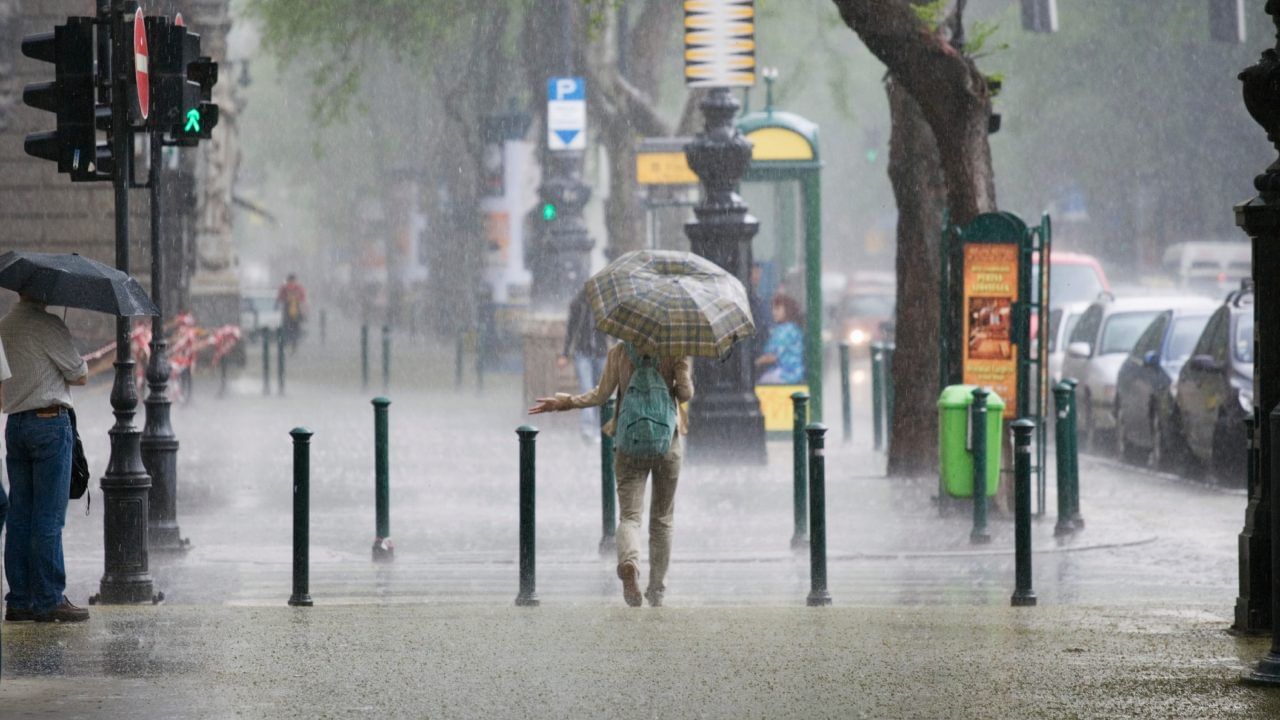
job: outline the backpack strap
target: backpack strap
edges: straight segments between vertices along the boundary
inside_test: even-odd
[[[648,356],[638,355],[634,345],[630,342],[624,342],[623,346],[634,368],[637,369],[643,367],[642,361]],[[649,362],[654,362],[651,358]]]

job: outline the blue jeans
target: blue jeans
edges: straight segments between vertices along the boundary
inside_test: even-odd
[[[574,354],[573,360],[579,383],[580,392],[585,393],[595,388],[602,375],[606,358],[602,356],[597,356]],[[594,437],[600,434],[600,423],[597,408],[583,408],[580,415],[581,431],[584,437]]]
[[[22,412],[8,417],[5,435],[7,447],[6,465],[9,475],[11,504],[4,549],[5,575],[10,587],[5,599],[9,607],[29,608],[38,613],[48,612],[61,602],[65,589],[65,572],[62,541],[62,534],[69,498],[73,437],[69,416],[64,412],[54,417],[40,418],[33,412]]]

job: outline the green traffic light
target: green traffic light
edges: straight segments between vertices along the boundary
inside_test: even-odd
[[[873,164],[877,161],[878,157],[878,150],[873,148],[866,151],[866,159],[868,163]]]
[[[200,123],[201,119],[200,112],[198,108],[191,108],[186,114],[186,122],[183,133],[200,133],[201,129]]]
[[[544,221],[550,222],[555,220],[558,215],[558,209],[554,203],[547,202],[543,204],[542,215]]]

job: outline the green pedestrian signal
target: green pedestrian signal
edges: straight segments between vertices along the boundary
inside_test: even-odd
[[[186,123],[182,132],[198,134],[201,132],[200,119],[200,111],[196,108],[191,108],[186,114]]]
[[[558,215],[558,210],[555,204],[550,202],[543,203],[542,212],[542,217],[544,221],[549,222],[554,221]]]

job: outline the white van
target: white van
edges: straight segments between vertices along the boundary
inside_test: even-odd
[[[1189,241],[1175,244],[1166,249],[1163,259],[1163,267],[1179,287],[1220,299],[1230,292],[1239,289],[1241,279],[1251,277],[1251,247],[1249,241]]]

